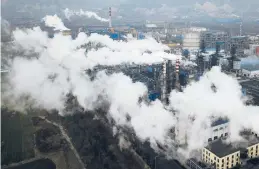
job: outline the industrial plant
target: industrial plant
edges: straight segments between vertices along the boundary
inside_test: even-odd
[[[57,24],[48,24],[42,20],[35,28],[33,23],[29,23],[34,27],[27,32],[16,28],[10,36],[11,40],[5,43],[12,46],[4,51],[7,58],[1,66],[2,79],[8,82],[2,81],[3,89],[9,89],[4,95],[2,111],[6,113],[1,117],[6,119],[4,126],[5,130],[2,143],[3,151],[3,168],[10,169],[39,160],[47,159],[56,164],[58,169],[161,169],[258,169],[259,163],[259,131],[255,131],[252,127],[258,123],[243,122],[245,115],[236,113],[237,109],[251,110],[252,114],[249,120],[253,120],[259,105],[259,34],[245,31],[244,26],[246,22],[242,17],[233,17],[231,21],[223,17],[226,13],[208,17],[212,26],[208,26],[201,21],[192,21],[189,16],[174,16],[164,21],[155,20],[156,14],[155,9],[150,10],[154,19],[126,23],[123,16],[112,16],[121,9],[113,8],[110,3],[106,8],[85,14],[82,9],[76,14],[83,14],[90,19],[96,19],[103,23],[93,25],[84,23],[74,24],[71,18],[61,19],[56,15],[52,16]],[[227,95],[237,96],[236,100],[222,94],[216,95],[221,92],[212,80],[212,75],[229,78],[236,90]],[[233,109],[223,109],[232,101],[236,104]],[[235,133],[233,128],[242,125],[242,130]],[[217,99],[221,99],[227,104],[214,104]],[[118,62],[113,62],[108,59],[117,57]],[[32,39],[28,33],[36,31]],[[191,97],[190,95],[200,96],[204,92],[204,97]],[[230,119],[229,114],[239,117]],[[204,7],[196,4],[197,10]],[[10,105],[15,107],[14,111],[9,109]],[[230,126],[233,119],[236,126]],[[20,144],[10,145],[18,140]],[[200,16],[204,16],[204,12],[198,12]],[[191,136],[197,136],[196,140],[192,140]],[[27,38],[33,41],[27,44]],[[220,83],[225,85],[223,80],[219,79]],[[212,98],[207,106],[206,101]],[[229,139],[235,136],[235,141]],[[146,10],[141,8],[134,11]],[[98,17],[102,15],[108,19]],[[119,23],[118,18],[123,18]],[[29,128],[25,133],[24,128]],[[8,50],[14,50],[13,54]],[[26,56],[28,53],[34,56]],[[124,82],[116,86],[120,81]],[[125,46],[126,50],[120,49]],[[177,98],[174,103],[173,97]],[[225,92],[233,86],[228,87]],[[197,105],[204,108],[199,109]],[[239,141],[236,135],[240,136]],[[20,138],[14,140],[16,136]]]

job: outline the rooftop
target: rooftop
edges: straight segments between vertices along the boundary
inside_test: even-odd
[[[227,119],[220,118],[212,122],[211,126],[213,127],[219,125],[224,124],[229,122],[229,120]]]
[[[223,141],[226,141],[223,139],[221,139],[214,141],[211,143],[206,147],[205,148],[207,149],[220,158],[221,158],[228,155],[239,151],[244,148],[244,145],[248,147],[259,143],[259,138],[255,136],[255,135],[251,133],[253,132],[245,131],[239,134],[244,138],[244,141],[240,142],[233,143],[231,144]],[[243,148],[241,146],[242,144]]]
[[[206,148],[207,149],[220,158],[225,156],[236,152],[240,150],[239,147],[234,147],[230,144],[225,143],[221,140],[223,139],[218,139],[220,140],[217,140],[208,145]]]

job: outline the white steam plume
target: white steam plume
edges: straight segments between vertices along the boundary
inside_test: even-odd
[[[56,15],[51,16],[53,15],[48,15],[43,18],[43,22],[44,21],[46,26],[50,27],[54,27],[56,31],[57,30],[70,30],[66,27],[65,26],[61,19],[55,14]]]
[[[183,131],[187,130],[189,150],[202,147],[206,144],[208,132],[207,127],[211,121],[211,116],[227,116],[230,120],[231,132],[230,136],[232,140],[236,140],[238,131],[244,126],[259,131],[259,126],[257,122],[259,118],[259,108],[255,106],[246,106],[241,95],[240,87],[237,81],[221,72],[218,68],[214,68],[202,78],[199,82],[193,83],[185,89],[183,93],[171,92],[171,106],[179,113],[176,113],[179,119],[178,123],[173,113],[164,109],[164,107],[160,101],[153,102],[149,105],[138,102],[140,97],[146,94],[147,88],[141,83],[133,83],[130,78],[120,73],[108,76],[103,72],[98,73],[96,78],[92,82],[89,78],[83,71],[87,68],[91,68],[93,64],[88,62],[94,59],[95,64],[116,64],[136,62],[144,63],[150,57],[148,62],[153,62],[153,57],[156,61],[164,57],[172,57],[176,58],[177,56],[166,54],[162,51],[167,48],[151,39],[143,41],[138,41],[120,42],[114,41],[105,36],[95,34],[88,37],[83,33],[80,33],[76,39],[72,41],[71,37],[56,34],[53,39],[49,39],[46,34],[37,27],[32,30],[23,31],[17,30],[14,33],[14,40],[18,45],[26,50],[38,53],[34,58],[18,57],[13,60],[12,69],[9,75],[10,85],[14,88],[8,92],[13,93],[14,100],[25,94],[29,95],[35,100],[36,106],[40,106],[47,109],[54,108],[61,110],[64,108],[64,99],[66,94],[70,92],[77,97],[80,105],[87,109],[93,109],[100,101],[100,97],[110,102],[109,114],[115,121],[117,125],[124,125],[131,126],[135,131],[137,136],[142,140],[149,139],[153,144],[157,141],[162,144],[166,144],[168,140],[168,130],[174,126],[180,126]],[[96,44],[100,43],[105,46],[98,49],[92,49],[85,53],[85,49],[81,48],[81,46],[89,43]],[[211,90],[212,82],[216,87],[216,93]],[[195,122],[190,121],[190,116],[195,117]],[[149,50],[153,53],[146,53],[143,57],[143,52]],[[123,58],[118,62],[119,56]],[[126,119],[128,115],[132,120]],[[135,52],[137,56],[132,56]],[[114,54],[118,55],[113,58]]]
[[[60,34],[56,34],[53,39],[49,39],[46,33],[41,31],[38,27],[33,29],[24,31],[18,30],[14,31],[14,38],[17,45],[29,51],[33,51],[38,53],[37,57],[28,59],[24,57],[18,57],[13,60],[12,69],[9,75],[11,84],[13,88],[12,93],[18,98],[25,94],[30,95],[35,101],[35,106],[43,107],[47,109],[55,108],[61,110],[64,108],[64,103],[65,95],[70,92],[77,97],[80,105],[87,109],[94,109],[100,96],[111,103],[109,113],[118,125],[128,125],[134,128],[140,139],[144,140],[149,138],[154,144],[156,140],[162,143],[165,141],[167,131],[174,123],[174,118],[171,113],[163,109],[163,105],[159,101],[155,102],[148,106],[143,103],[139,104],[137,99],[147,93],[147,88],[141,83],[133,83],[130,78],[122,74],[115,74],[108,76],[102,72],[97,75],[96,80],[91,81],[83,71],[89,67],[89,52],[85,57],[85,50],[80,48],[80,46],[90,42],[95,43],[101,43],[107,47],[96,50],[89,51],[94,55],[95,52],[103,56],[96,60],[98,64],[105,63],[105,55],[97,52],[104,50],[110,51],[110,57],[117,52],[117,56],[107,60],[113,64],[117,64],[134,62],[147,63],[157,61],[162,61],[161,55],[169,55],[163,52],[164,46],[150,39],[145,40],[146,43],[122,42],[115,42],[105,36],[99,35],[93,35],[89,37],[82,33],[74,40],[67,36]],[[153,53],[142,56],[140,53],[150,49]],[[132,54],[131,50],[138,54],[136,57],[130,58]],[[131,116],[131,121],[127,122],[126,115]],[[123,59],[117,61],[119,54]],[[154,61],[151,58],[155,57]]]
[[[78,11],[71,10],[67,8],[64,11],[64,13],[67,19],[70,19],[72,15],[73,16],[85,16],[89,18],[94,18],[102,22],[107,22],[110,20],[100,17],[97,13],[90,11],[84,11],[81,9]]]
[[[230,140],[239,140],[239,131],[244,127],[253,129],[255,131],[259,131],[258,118],[259,120],[259,107],[255,106],[246,106],[244,98],[242,98],[241,86],[239,84],[237,80],[221,72],[219,67],[214,67],[212,70],[204,75],[199,82],[193,83],[184,90],[184,92],[180,93],[173,91],[170,98],[171,104],[179,113],[181,128],[183,132],[187,131],[188,139],[188,145],[190,149],[200,148],[200,147],[204,146],[207,141],[208,143],[209,134],[208,128],[212,121],[212,117],[228,117],[230,120]],[[191,124],[185,122],[190,121],[190,116],[195,117],[195,121]],[[216,93],[211,88],[212,84],[214,84],[216,88]]]

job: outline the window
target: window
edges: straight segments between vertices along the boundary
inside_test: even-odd
[[[229,159],[229,157],[227,157],[227,162]]]
[[[222,159],[222,163],[224,163],[224,159]]]
[[[234,158],[234,155],[232,155],[232,158]]]
[[[219,159],[216,161],[219,162]]]
[[[214,160],[216,160],[216,157],[214,157]]]
[[[235,165],[232,164],[231,166],[233,167]]]

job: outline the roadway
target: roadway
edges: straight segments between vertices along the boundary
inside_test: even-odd
[[[66,140],[68,142],[71,149],[75,155],[79,162],[82,167],[82,169],[86,169],[84,164],[81,159],[79,154],[75,148],[72,142],[70,137],[67,134],[63,126],[47,119],[43,116],[40,116],[38,117],[46,121],[47,122],[52,124],[56,126],[60,129],[62,135]]]
[[[2,169],[6,169],[12,167],[14,167],[28,163],[41,159],[43,158],[39,156],[39,157],[32,158],[21,161],[16,163],[12,163],[6,166],[2,166]]]

